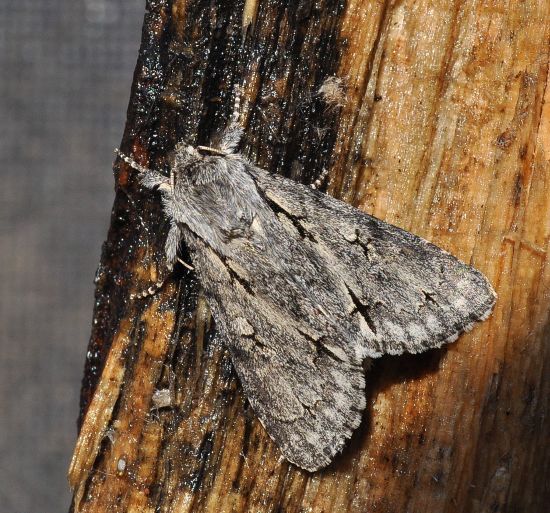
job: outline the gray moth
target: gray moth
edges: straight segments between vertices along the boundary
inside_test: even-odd
[[[164,249],[169,270],[177,260],[180,242],[185,241],[218,329],[226,344],[243,389],[257,416],[286,459],[307,471],[315,471],[329,464],[359,425],[365,405],[365,360],[386,354],[419,353],[456,340],[458,336],[489,316],[497,296],[484,275],[426,240],[384,222],[319,191],[258,168],[236,151],[243,130],[232,124],[214,147],[193,147],[180,144],[175,149],[169,177],[143,167],[127,156],[120,156],[139,172],[142,186],[160,191],[164,211],[171,224]]]

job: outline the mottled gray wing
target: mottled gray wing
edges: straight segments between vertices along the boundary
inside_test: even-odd
[[[359,424],[365,405],[363,359],[388,353],[419,352],[450,341],[490,312],[495,296],[484,276],[430,243],[365,214],[326,195],[251,166],[238,156],[213,161],[216,173],[210,173],[212,180],[190,189],[179,201],[186,207],[181,227],[219,331],[226,341],[246,395],[264,426],[288,460],[312,472],[328,464]],[[175,206],[172,218],[179,219]]]
[[[262,262],[254,270],[245,270],[236,262],[218,255],[204,240],[187,231],[185,237],[219,331],[230,351],[233,364],[238,374],[246,396],[270,436],[277,444],[286,459],[304,469],[314,471],[329,464],[361,421],[361,413],[365,406],[365,383],[361,357],[356,354],[353,337],[347,341],[326,339],[305,322],[300,322],[299,313],[288,304],[276,304],[268,294],[262,293],[262,285],[254,280],[253,272],[262,273]],[[293,295],[282,291],[281,297]]]
[[[312,471],[327,465],[359,424],[365,404],[362,340],[364,336],[357,318],[353,316],[354,304],[344,285],[333,274],[315,247],[304,244],[300,235],[282,223],[265,199],[248,170],[248,164],[238,155],[199,158],[190,151],[180,156],[183,163],[189,157],[196,160],[175,169],[173,194],[169,189],[163,198],[164,210],[172,222],[167,255],[175,254],[172,242],[184,237],[219,331],[223,335],[244,390],[258,416],[287,459],[301,467]]]
[[[356,306],[355,314],[360,315],[368,327],[364,341],[366,356],[376,357],[385,354],[417,353],[453,341],[477,321],[484,320],[491,313],[496,297],[494,290],[482,274],[426,240],[377,219],[341,201],[290,180],[255,167],[248,167],[249,171],[269,203],[282,219],[286,218],[302,236],[304,244],[315,246],[318,254],[323,255],[334,276],[348,289]]]

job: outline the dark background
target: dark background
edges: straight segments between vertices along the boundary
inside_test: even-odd
[[[70,500],[66,474],[76,437],[79,391],[93,308],[93,280],[107,228],[113,197],[112,161],[123,131],[132,75],[138,52],[145,0],[0,0],[0,167],[1,171],[0,210],[0,509],[1,513],[67,512]]]

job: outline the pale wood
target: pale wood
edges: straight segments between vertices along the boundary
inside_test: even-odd
[[[368,377],[368,405],[363,424],[344,451],[328,469],[310,475],[285,462],[245,402],[222,342],[212,337],[212,326],[206,303],[188,277],[173,280],[149,302],[128,299],[137,279],[156,281],[156,260],[148,258],[152,240],[145,247],[143,232],[115,245],[122,230],[115,215],[134,207],[125,193],[119,192],[98,286],[98,303],[91,346],[105,362],[96,386],[91,363],[83,396],[87,409],[69,474],[77,511],[266,512],[543,512],[549,501],[549,355],[550,268],[548,261],[550,222],[550,3],[546,1],[413,1],[390,2],[349,0],[337,17],[339,54],[333,73],[343,79],[347,99],[334,118],[338,122],[330,170],[329,193],[432,241],[486,273],[500,295],[492,317],[447,348],[419,356],[387,357],[376,362]],[[168,131],[179,121],[170,114],[178,107],[178,90],[193,81],[182,71],[194,57],[182,34],[189,30],[190,2],[151,3],[142,52],[153,55],[161,38],[184,56],[160,64],[169,78],[163,85],[164,116],[157,121]],[[263,121],[275,127],[285,124],[285,114],[258,96],[262,86],[258,62],[251,58],[244,70],[244,97],[251,105],[260,103],[265,116],[249,117],[247,153],[262,166],[282,169],[259,127]],[[278,1],[246,1],[247,10],[235,17],[273,52],[293,35],[291,16],[274,17]],[[296,55],[288,55],[269,87],[292,105]],[[140,85],[136,83],[124,140],[136,157],[147,154],[147,140],[135,134]],[[304,29],[304,53],[316,47],[311,14],[298,22]],[[169,389],[172,405],[157,410],[151,400],[155,389]],[[116,169],[118,187],[135,187],[129,168]],[[148,202],[146,222],[160,223],[160,212]],[[200,102],[188,115],[190,125],[200,122]],[[136,81],[147,76],[143,59],[136,70]],[[180,315],[183,303],[196,307],[194,315]],[[313,61],[329,57],[311,52]],[[152,236],[161,247],[162,234]]]

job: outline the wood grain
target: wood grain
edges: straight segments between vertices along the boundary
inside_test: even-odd
[[[329,168],[328,192],[384,219],[431,240],[486,273],[500,295],[493,316],[447,348],[418,356],[384,357],[368,373],[368,404],[363,423],[344,451],[328,469],[310,475],[285,462],[249,408],[193,275],[181,268],[161,292],[149,300],[131,300],[128,294],[157,280],[166,230],[157,201],[137,188],[135,175],[125,164],[115,166],[117,194],[97,279],[97,300],[82,392],[82,424],[69,475],[75,512],[203,512],[488,512],[545,511],[550,497],[547,476],[549,469],[549,400],[550,272],[548,262],[550,222],[550,4],[546,1],[328,1],[287,3],[273,0],[213,2],[149,1],[121,149],[156,169],[166,165],[166,154],[179,139],[201,144],[229,117],[233,84],[243,84],[247,155],[262,167],[310,182],[322,168]],[[342,106],[329,105],[317,91],[330,76],[341,77],[345,98]],[[159,406],[152,397],[159,389],[170,399]]]

